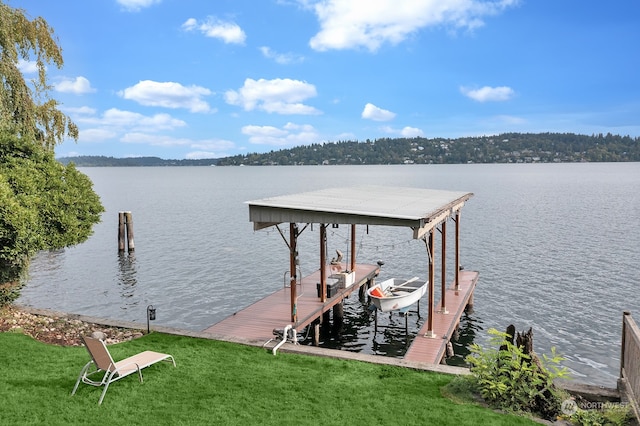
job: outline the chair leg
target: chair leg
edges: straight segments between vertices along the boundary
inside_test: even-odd
[[[105,386],[103,391],[100,397],[98,404],[101,405],[103,400],[105,396],[110,383],[111,383],[112,379],[115,374],[115,371],[110,374],[109,375],[104,385]]]
[[[77,389],[82,378],[86,373],[88,369],[93,362],[94,361],[90,361],[84,366],[76,382],[72,392],[71,395],[73,396],[77,390]]]

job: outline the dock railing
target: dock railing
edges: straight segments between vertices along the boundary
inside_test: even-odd
[[[623,312],[622,333],[620,377],[621,388],[626,394],[636,418],[640,419],[640,411],[638,403],[640,396],[640,329],[632,317],[630,312]]]

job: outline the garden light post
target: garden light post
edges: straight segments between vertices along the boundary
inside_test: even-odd
[[[150,331],[150,321],[152,321],[156,319],[156,310],[153,305],[149,305],[147,308],[147,332],[149,335]]]

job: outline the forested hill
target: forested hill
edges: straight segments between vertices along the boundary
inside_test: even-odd
[[[607,134],[585,135],[566,133],[542,133],[536,134],[506,133],[494,136],[470,137],[452,139],[442,138],[387,138],[363,141],[345,141],[320,143],[265,153],[241,155],[217,159],[185,160],[166,160],[154,157],[121,158],[89,156],[60,158],[59,161],[65,164],[72,161],[79,167],[96,166],[180,166],[283,165],[364,164],[448,164],[471,163],[519,163],[542,162],[619,162],[640,161],[640,138]]]
[[[168,160],[155,157],[141,157],[119,158],[100,156],[79,156],[75,157],[66,157],[58,158],[58,161],[66,165],[72,161],[77,167],[134,167],[147,166],[151,167],[164,166],[207,166],[216,165],[218,159],[180,160]]]
[[[494,136],[470,137],[453,139],[439,138],[384,138],[362,142],[350,141],[315,144],[261,154],[241,155],[219,159],[218,165],[301,165],[332,164],[439,164],[484,163],[557,162],[605,162],[640,161],[640,138],[612,135],[588,135],[548,133],[534,134],[507,133]]]

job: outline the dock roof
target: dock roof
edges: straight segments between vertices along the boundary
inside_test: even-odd
[[[426,232],[445,220],[461,208],[468,199],[472,197],[473,193],[406,187],[370,186],[332,188],[296,194],[271,197],[253,201],[248,201],[250,218],[255,230],[261,229],[282,223],[360,224],[411,227],[414,231],[414,238],[420,238]]]

